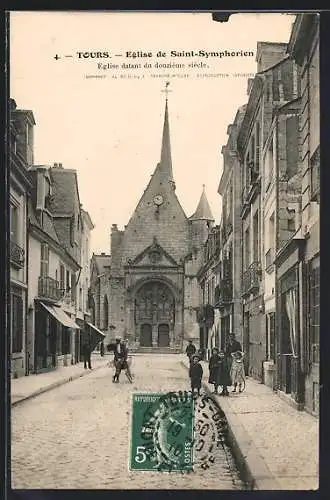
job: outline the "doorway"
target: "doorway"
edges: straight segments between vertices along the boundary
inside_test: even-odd
[[[143,324],[141,325],[140,334],[140,346],[145,347],[151,347],[152,345],[152,326],[149,324]]]
[[[160,324],[158,328],[158,346],[161,347],[167,347],[170,345],[169,332],[169,325],[167,324]]]

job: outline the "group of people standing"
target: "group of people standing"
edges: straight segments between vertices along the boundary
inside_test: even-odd
[[[209,360],[209,383],[214,385],[214,393],[219,394],[218,389],[222,386],[222,391],[219,395],[229,396],[228,387],[233,386],[232,392],[236,392],[237,388],[241,393],[245,386],[244,356],[241,345],[235,338],[235,334],[230,334],[226,346],[225,350],[220,350],[216,347],[213,348],[211,356]],[[196,353],[196,348],[190,340],[185,352],[189,358],[190,364],[189,374],[191,382],[191,388],[193,393],[197,391],[197,394],[200,395],[201,386],[203,374],[203,369],[200,363],[202,359],[200,351]]]

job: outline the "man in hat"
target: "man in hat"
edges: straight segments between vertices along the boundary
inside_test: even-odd
[[[115,383],[119,383],[119,376],[121,372],[124,363],[127,357],[127,350],[125,344],[122,342],[120,337],[116,337],[116,342],[114,346],[114,361],[115,367],[116,369],[115,374],[113,377],[113,382]]]
[[[193,344],[191,339],[189,339],[188,342],[188,344],[186,348],[186,355],[188,356],[190,364],[192,361],[192,357],[196,352],[196,348],[194,344]]]
[[[91,343],[90,332],[86,332],[83,341],[82,349],[84,364],[84,369],[92,369],[91,362],[91,351],[92,353]]]

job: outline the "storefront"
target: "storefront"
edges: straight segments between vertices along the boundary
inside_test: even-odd
[[[79,334],[79,327],[66,313],[61,307],[53,304],[47,304],[41,301],[35,301],[35,360],[34,364],[36,373],[55,369],[59,366],[73,364],[72,342],[73,336]]]
[[[280,393],[289,397],[293,404],[299,409],[303,408],[304,398],[303,373],[302,369],[305,350],[303,312],[305,310],[303,300],[304,295],[303,264],[303,252],[304,240],[299,238],[294,238],[282,249],[277,259],[277,312],[275,320],[275,328],[277,340],[276,344],[277,388]]]

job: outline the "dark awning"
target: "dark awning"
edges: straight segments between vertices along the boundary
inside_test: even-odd
[[[88,322],[86,322],[89,327],[90,327],[103,338],[107,337],[106,336],[105,334],[94,325]]]
[[[41,304],[56,320],[60,322],[63,326],[75,329],[79,329],[80,328],[68,315],[62,308],[58,306],[54,306],[40,302]]]

